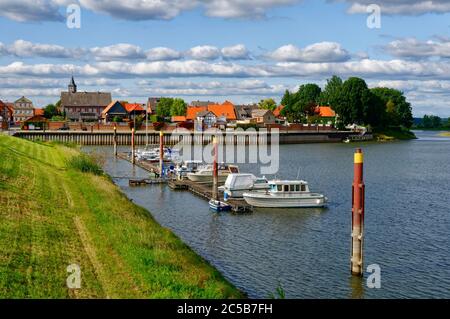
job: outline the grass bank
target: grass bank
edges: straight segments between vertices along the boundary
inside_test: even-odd
[[[440,136],[449,137],[450,137],[450,132],[443,132],[439,134]]]
[[[415,139],[417,138],[413,132],[405,129],[384,129],[386,130],[376,131],[374,133],[374,138],[378,141],[385,141],[404,140],[408,140]]]
[[[243,297],[241,293],[223,278],[221,274],[195,253],[172,233],[155,222],[147,211],[131,203],[106,176],[81,171],[83,167],[91,165],[70,160],[81,155],[77,149],[58,144],[36,143],[11,137],[0,135],[0,298],[221,298]],[[78,264],[81,269],[81,289],[73,290],[67,288],[66,281],[68,274],[66,269],[69,264]]]

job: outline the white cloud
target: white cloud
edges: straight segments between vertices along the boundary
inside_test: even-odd
[[[235,18],[264,18],[269,10],[275,7],[288,5],[300,2],[299,0],[251,0],[253,1],[245,0],[204,0],[200,1],[205,5],[206,15],[213,17],[228,18],[228,19]]]
[[[6,48],[6,51],[10,54],[19,57],[34,57],[61,58],[79,58],[86,52],[82,49],[69,49],[62,46],[57,45],[34,43],[23,40],[18,40]]]
[[[21,22],[48,21],[63,21],[63,15],[59,13],[58,8],[58,1],[50,0],[2,0],[0,3],[0,15],[9,19]]]
[[[146,58],[151,61],[159,61],[176,60],[181,58],[182,54],[179,52],[175,50],[169,48],[163,47],[157,47],[146,51]]]
[[[291,44],[285,45],[266,55],[269,58],[277,61],[292,62],[340,62],[350,60],[350,54],[337,43],[331,42],[320,42],[301,48],[295,46]]]
[[[117,18],[128,20],[147,20],[162,19],[164,20],[171,19],[177,16],[183,11],[194,8],[197,4],[196,0],[145,0],[130,0],[126,1],[120,0],[79,0],[82,6],[92,11],[107,14]]]
[[[186,52],[186,56],[198,60],[211,60],[219,58],[221,54],[220,50],[217,47],[208,45],[204,45],[200,46],[197,46],[190,49]]]
[[[103,47],[95,47],[90,49],[91,54],[93,54],[97,59],[104,60],[129,59],[140,59],[145,58],[145,54],[141,48],[132,44],[122,43],[112,45]]]
[[[237,60],[243,60],[250,59],[250,54],[246,47],[242,44],[221,48],[221,53],[224,59]]]
[[[404,39],[396,40],[391,42],[383,47],[386,52],[392,55],[397,57],[408,58],[428,58],[432,57],[445,58],[450,58],[450,40],[441,38],[439,41],[430,40],[426,41],[420,41],[415,38],[406,38]]]
[[[142,88],[142,90],[148,94],[161,95],[173,95],[196,96],[227,96],[250,95],[273,95],[280,95],[289,87],[281,84],[270,84],[258,79],[248,79],[241,81],[212,81],[204,82],[182,81],[157,81],[153,82],[145,81],[140,81],[139,84]]]
[[[352,14],[367,14],[367,7],[371,4],[376,4],[380,6],[382,14],[395,15],[420,15],[430,13],[446,13],[450,12],[450,4],[448,0],[393,0],[383,0],[379,1],[367,0],[330,0],[334,2],[346,2],[350,4],[348,12]]]

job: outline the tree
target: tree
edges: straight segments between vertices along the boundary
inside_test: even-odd
[[[334,105],[336,105],[339,101],[340,94],[342,89],[343,82],[341,78],[335,75],[333,77],[327,80],[327,83],[325,87],[320,96],[320,104],[325,106],[329,106],[333,109],[334,109]]]
[[[321,88],[316,84],[304,84],[306,85],[301,85],[299,89],[295,94],[291,102],[290,111],[295,119],[305,119],[309,115],[314,115],[316,106],[321,93]]]
[[[161,98],[156,107],[156,113],[159,117],[163,118],[170,117],[171,115],[171,107],[172,109],[173,99],[171,98]]]
[[[365,81],[363,79],[355,77],[351,77],[343,83],[341,91],[339,95],[338,101],[335,102],[334,108],[343,124],[364,124],[365,120],[365,114],[367,117],[370,107],[370,103],[373,103],[370,92]]]
[[[274,99],[270,98],[262,100],[258,103],[259,108],[261,109],[265,109],[273,111],[276,109],[277,105]]]
[[[396,126],[401,125],[407,128],[411,128],[413,121],[412,111],[411,104],[407,102],[406,98],[402,92],[398,90],[389,88],[382,87],[372,89],[371,92],[380,98],[383,102],[386,107],[386,118],[385,122],[390,125],[394,125]]]
[[[55,116],[60,116],[61,114],[57,107],[56,106],[52,104],[48,104],[44,109],[44,116],[45,118],[50,119]]]
[[[442,119],[438,116],[431,116],[432,128],[441,128],[442,126]]]
[[[286,89],[283,97],[281,101],[281,105],[286,106],[290,104],[291,96],[291,95],[290,91]]]
[[[176,98],[172,100],[172,104],[170,110],[170,112],[171,116],[182,116],[186,115],[187,106],[184,100],[179,98]]]

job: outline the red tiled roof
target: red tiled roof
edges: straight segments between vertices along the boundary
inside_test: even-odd
[[[125,102],[124,107],[128,113],[132,112],[133,111],[145,111],[141,104],[136,103],[132,104],[130,103],[126,103]]]
[[[281,115],[281,111],[285,108],[284,107],[283,105],[279,105],[273,112],[273,113],[275,117],[279,117]]]
[[[316,113],[317,114],[322,117],[332,117],[336,116],[336,115],[335,111],[330,108],[332,107],[326,106],[318,106],[315,111]]]
[[[206,111],[207,109],[207,107],[195,107],[189,106],[187,109],[186,115],[186,119],[191,120],[195,120],[196,118],[197,113],[202,111]]]
[[[172,122],[185,122],[186,120],[186,116],[172,116],[171,121]]]
[[[35,108],[34,111],[34,115],[37,116],[44,116],[44,111],[43,109]]]
[[[214,113],[216,117],[224,117],[228,120],[236,120],[237,118],[234,104],[226,100],[223,104],[210,104],[207,106],[202,106],[198,107],[190,106],[187,109],[186,119],[191,120],[195,120],[198,112],[207,111]]]
[[[230,102],[226,101],[222,104],[214,104],[208,105],[208,111],[210,111],[214,113],[217,117],[226,117],[227,120],[236,120],[237,118],[234,105]]]

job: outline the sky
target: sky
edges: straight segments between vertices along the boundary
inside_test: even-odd
[[[313,82],[323,87],[333,74],[346,79],[352,76],[363,77],[370,87],[392,87],[403,91],[412,105],[414,115],[418,117],[428,114],[450,117],[450,0],[419,0],[135,0],[0,0],[0,100],[13,101],[24,95],[31,99],[38,108],[58,101],[61,91],[66,90],[72,73],[80,91],[110,91],[114,99],[143,103],[151,96],[178,96],[189,102],[194,100],[229,101],[236,103],[253,103],[265,98],[273,98],[279,103],[285,90],[297,90],[300,85]]]

